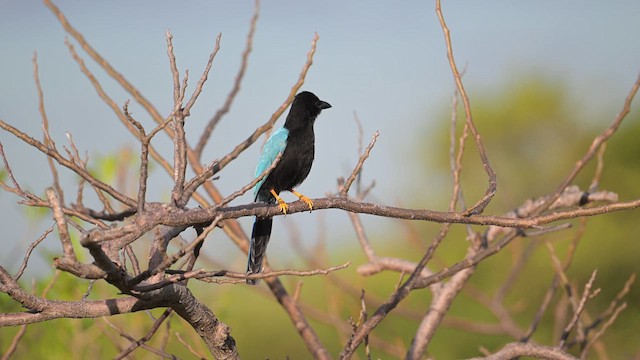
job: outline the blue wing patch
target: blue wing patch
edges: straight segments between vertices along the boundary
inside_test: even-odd
[[[256,168],[255,177],[257,177],[273,163],[279,153],[283,153],[286,147],[289,130],[283,127],[273,132],[264,146]],[[256,195],[266,178],[264,178],[254,186],[254,195]]]

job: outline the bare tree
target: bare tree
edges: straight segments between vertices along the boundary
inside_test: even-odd
[[[333,324],[345,344],[338,358],[349,359],[361,348],[368,359],[373,348],[399,358],[423,359],[437,329],[444,324],[478,332],[506,334],[514,340],[492,354],[487,350],[484,359],[508,359],[520,356],[555,359],[585,358],[626,306],[623,300],[636,276],[632,275],[608,308],[593,318],[585,311],[587,302],[600,292],[594,288],[596,270],[582,290],[566,275],[575,251],[561,259],[551,242],[545,242],[556,274],[528,329],[518,325],[503,301],[506,293],[519,276],[519,268],[529,259],[525,255],[509,269],[511,276],[494,296],[473,289],[468,282],[479,264],[521,237],[531,237],[567,228],[565,220],[631,210],[640,206],[640,199],[619,201],[616,193],[598,188],[606,142],[615,134],[628,112],[640,84],[638,77],[617,116],[595,139],[552,193],[529,200],[504,215],[483,214],[498,189],[495,173],[471,112],[470,102],[454,57],[450,34],[438,0],[435,8],[444,35],[449,63],[456,85],[451,122],[450,169],[453,187],[448,211],[402,208],[365,201],[372,187],[362,184],[360,173],[372,151],[379,133],[374,134],[348,178],[341,179],[334,194],[313,201],[315,210],[342,209],[350,218],[366,261],[356,269],[361,276],[373,276],[384,271],[402,274],[397,286],[385,299],[379,299],[332,274],[350,264],[332,265],[299,251],[313,270],[271,270],[268,265],[264,273],[249,275],[264,280],[314,358],[328,359],[333,357],[309,322],[310,317]],[[11,170],[10,161],[0,149],[9,181],[1,183],[3,189],[17,195],[25,206],[50,208],[61,247],[60,256],[53,261],[54,268],[83,279],[100,280],[112,285],[123,296],[93,300],[62,301],[45,299],[46,292],[36,296],[18,284],[33,250],[54,230],[53,226],[31,243],[18,272],[12,275],[0,265],[0,290],[27,310],[0,314],[0,326],[20,326],[62,318],[98,318],[157,308],[167,309],[144,337],[137,339],[123,330],[117,329],[131,344],[116,357],[121,359],[142,346],[165,358],[172,356],[145,344],[173,312],[190,324],[216,359],[234,359],[240,357],[229,328],[186,287],[189,279],[217,283],[244,283],[247,275],[226,270],[194,269],[204,240],[212,231],[224,231],[244,253],[248,248],[248,236],[235,219],[248,216],[279,216],[278,207],[261,204],[227,206],[270,173],[271,168],[231,194],[222,194],[210,180],[271,129],[305,81],[305,77],[312,64],[319,38],[316,33],[297,81],[269,119],[223,157],[210,163],[202,163],[202,152],[220,119],[228,112],[240,88],[251,51],[259,7],[257,2],[240,67],[233,87],[221,109],[210,120],[194,148],[186,139],[184,125],[202,90],[219,49],[220,35],[192,94],[187,94],[189,72],[181,77],[174,52],[172,34],[166,33],[167,51],[173,79],[173,111],[164,115],[94,49],[50,0],[44,0],[69,35],[95,63],[128,92],[156,123],[154,128],[146,129],[128,112],[129,103],[117,104],[104,90],[70,40],[67,48],[82,71],[121,123],[139,142],[140,165],[135,197],[92,175],[71,138],[63,152],[48,132],[51,125],[45,111],[36,57],[33,64],[43,126],[43,140],[38,140],[0,119],[0,127],[47,157],[54,180],[42,198],[24,189]],[[360,219],[361,214],[442,224],[418,262],[377,254]],[[299,285],[292,294],[279,279],[283,276],[311,276],[323,274],[346,294],[360,300],[361,310],[356,319],[343,319],[298,301]],[[431,294],[430,306],[419,314],[410,315],[421,319],[408,349],[397,346],[373,331],[412,291],[427,288]],[[556,344],[540,345],[530,340],[556,293],[564,290],[572,315],[557,320],[563,328]],[[463,158],[471,141],[488,179],[485,194],[467,207],[461,184]],[[453,224],[466,224],[467,255],[437,272],[430,265],[436,250],[449,235]],[[499,319],[497,324],[483,324],[447,316],[453,301],[464,289]],[[149,157],[173,178],[173,186],[168,203],[147,201]],[[74,202],[70,201],[58,179],[59,168],[81,177]],[[590,189],[581,189],[572,182],[594,160],[598,164]],[[156,151],[151,141],[162,132],[174,141],[172,159]],[[91,253],[91,262],[80,262],[72,243],[72,232],[79,235],[81,245]],[[145,265],[131,245],[145,237],[152,239]],[[99,197],[104,209],[94,209],[84,206],[83,195],[88,186]],[[461,99],[464,110],[463,134],[456,139],[457,103]],[[309,210],[304,201],[290,204],[288,215]],[[11,357],[25,330],[17,334],[2,358]],[[181,234],[192,227],[199,235],[190,242],[183,241]],[[169,242],[180,242],[179,250],[170,252]],[[187,206],[193,199],[200,207]],[[188,178],[189,168],[196,176]]]

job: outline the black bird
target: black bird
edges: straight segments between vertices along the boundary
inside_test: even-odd
[[[312,209],[313,203],[309,198],[293,189],[305,180],[309,173],[314,159],[314,133],[313,126],[316,118],[322,110],[332,107],[329,103],[321,100],[313,93],[305,91],[296,95],[283,127],[275,131],[269,138],[263,148],[256,170],[256,177],[272,165],[279,153],[283,154],[274,169],[260,182],[254,187],[255,201],[271,204],[278,203],[282,212],[286,214],[289,206],[278,194],[282,191],[289,191],[296,195]],[[272,218],[256,218],[253,227],[248,258],[247,274],[261,273],[262,261],[270,236],[272,228]],[[247,284],[254,285],[258,283],[258,279],[246,279]]]

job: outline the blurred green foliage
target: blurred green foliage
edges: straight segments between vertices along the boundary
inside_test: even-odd
[[[113,181],[118,173],[119,166],[120,162],[120,154],[116,153],[117,154],[107,155],[96,154],[90,164],[88,168],[90,174],[95,177],[105,182],[109,183]]]
[[[529,254],[528,260],[506,294],[504,304],[521,330],[528,328],[555,274],[544,241],[551,241],[561,259],[565,257],[572,241],[579,241],[577,250],[567,274],[580,292],[593,270],[599,269],[595,285],[603,291],[589,302],[586,311],[592,319],[605,310],[631,273],[638,272],[640,247],[637,210],[572,221],[573,228],[533,238],[518,238],[502,251],[479,265],[468,286],[454,302],[445,322],[438,330],[429,348],[429,353],[440,360],[478,356],[480,346],[494,351],[514,338],[504,334],[482,334],[450,325],[455,319],[467,321],[497,324],[498,320],[477,298],[491,299],[507,280],[513,266],[524,253]],[[612,105],[610,118],[594,120],[570,94],[563,81],[536,75],[517,79],[495,92],[471,94],[474,118],[498,178],[498,193],[485,213],[502,214],[522,204],[525,200],[552,192],[584,153],[595,136],[610,124],[618,110]],[[194,281],[189,285],[198,298],[205,302],[221,320],[231,327],[241,355],[248,359],[306,359],[309,354],[291,322],[263,284],[258,287],[201,284]],[[304,282],[300,298],[303,309],[331,353],[337,355],[348,336],[349,328],[345,321],[350,316],[357,319],[360,310],[359,289],[366,290],[369,315],[388,297],[400,279],[400,274],[384,273],[368,278],[359,277],[354,269],[365,260],[350,234],[346,234],[340,252],[327,254],[333,264],[352,260],[352,268],[327,277],[282,278],[291,294],[299,281]],[[14,358],[33,358],[100,359],[113,357],[130,343],[103,319],[57,320],[29,326]],[[617,192],[622,200],[639,197],[638,181],[640,177],[640,121],[633,112],[608,144],[600,188]],[[431,296],[429,290],[419,290],[411,294],[394,313],[382,322],[372,335],[373,358],[388,359],[398,358],[409,345],[421,318],[426,312]],[[417,262],[439,228],[439,224],[403,223],[387,233],[370,234],[380,256],[395,256]],[[637,341],[628,341],[640,328],[640,293],[635,286],[625,300],[629,305],[603,338],[610,359],[629,358],[639,353]],[[449,177],[449,107],[445,103],[436,128],[428,131],[430,137],[416,153],[439,159],[438,168],[425,168],[425,177]],[[181,319],[173,315],[168,326],[163,326],[148,344],[159,348],[166,341],[165,351],[183,358],[194,357],[174,336],[177,331],[198,353],[209,357],[200,339]],[[466,201],[471,203],[483,195],[487,181],[473,144],[469,141],[463,164],[462,183]],[[429,265],[433,271],[450,265],[464,258],[468,245],[464,226],[455,226]],[[557,344],[558,327],[567,323],[554,324],[554,314],[565,296],[565,290],[559,287],[532,340],[542,344]],[[144,336],[162,310],[113,317],[108,320],[137,339]],[[62,273],[47,297],[51,299],[81,299],[89,283]],[[114,181],[121,155],[102,157],[90,171],[105,181]],[[443,184],[416,200],[415,206],[424,207],[423,203],[447,205],[451,184]],[[119,296],[113,289],[97,281],[88,299],[97,299]],[[575,181],[584,190],[591,184],[595,168],[595,159]],[[1,328],[0,349],[5,350],[19,328]],[[0,310],[4,312],[21,310],[5,295],[0,294]],[[137,349],[130,359],[158,358],[146,350]],[[35,293],[40,293],[50,279],[42,278],[36,282]],[[463,109],[458,107],[458,139],[464,121]],[[381,339],[388,350],[375,349]],[[415,158],[415,164],[424,164],[421,158]]]

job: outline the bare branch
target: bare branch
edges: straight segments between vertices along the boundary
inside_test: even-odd
[[[615,309],[609,318],[602,326],[592,337],[585,345],[582,350],[580,358],[585,359],[591,346],[593,346],[601,337],[606,331],[615,321],[621,312],[627,307],[627,302],[621,304],[617,307]]]
[[[502,349],[495,353],[485,357],[479,357],[467,360],[494,360],[513,359],[522,356],[551,360],[578,360],[575,357],[555,347],[544,346],[527,343],[509,343],[502,348]]]
[[[225,114],[229,111],[234,100],[239,91],[248,63],[248,59],[252,49],[254,36],[260,8],[259,0],[255,0],[254,14],[250,23],[250,28],[247,37],[245,50],[243,52],[240,67],[236,76],[233,87],[229,93],[223,105],[210,120],[204,130],[194,150],[195,154],[198,159],[201,159],[203,151],[214,129]]]
[[[140,123],[133,118],[129,112],[128,107],[129,102],[127,100],[123,107],[123,112],[126,118],[134,127],[138,129],[139,139],[141,143],[141,152],[140,175],[138,188],[137,207],[137,212],[139,213],[143,212],[146,201],[146,194],[148,174],[148,157],[150,142],[154,135],[163,128],[171,121],[170,119],[158,126],[148,135],[146,135],[144,128]]]
[[[175,331],[174,334],[180,343],[184,345],[195,357],[201,360],[206,360],[208,359],[204,356],[198,353],[188,344],[182,339],[182,337],[179,332]]]
[[[132,342],[130,346],[115,357],[114,360],[119,360],[123,359],[137,348],[143,345],[148,342],[172,312],[172,309],[167,309],[154,323],[146,335],[141,338],[137,340],[131,339]],[[120,334],[124,334],[122,330]],[[108,322],[108,320],[104,319]]]
[[[247,185],[243,186],[240,190],[236,191],[225,198],[218,203],[216,207],[220,208],[224,206],[238,197],[241,196],[248,191],[255,187],[255,185],[259,183],[262,179],[266,178],[277,165],[282,157],[282,153],[279,153],[274,160],[271,165],[267,168]]]
[[[536,213],[536,216],[550,207],[562,193],[566,187],[570,185],[571,183],[581,171],[597,153],[600,147],[610,138],[614,135],[622,122],[630,112],[631,104],[640,86],[640,74],[639,74],[625,100],[622,108],[615,118],[611,125],[593,140],[589,148],[582,158],[578,160],[571,171],[556,189],[553,194],[549,197],[545,203],[541,205]]]
[[[163,123],[163,118],[154,106],[120,73],[113,68],[86,40],[69,22],[64,15],[54,3],[50,0],[43,0],[45,4],[58,19],[64,30],[76,40],[87,54],[127,91],[131,94],[136,101],[147,111],[158,124]]]
[[[52,209],[54,218],[57,224],[60,239],[65,257],[75,259],[75,254],[71,240],[66,220],[61,207],[60,200],[57,195],[53,188],[49,188],[46,190],[46,194]]]
[[[466,284],[475,271],[475,267],[470,267],[456,273],[447,283],[442,285],[435,294],[427,313],[423,318],[416,332],[406,356],[406,360],[413,359],[421,359],[440,324],[447,313],[456,296]]]
[[[267,279],[285,275],[300,276],[305,276],[326,275],[332,272],[346,268],[350,265],[350,261],[340,265],[334,266],[324,269],[317,269],[305,271],[286,269],[273,271],[273,270],[266,272],[248,275],[245,273],[237,273],[225,271],[217,272],[209,272],[203,273],[195,277],[201,280],[210,277],[224,276],[233,279],[239,279],[243,281],[247,279]]]
[[[19,184],[16,180],[13,174],[12,170],[10,166],[7,158],[4,152],[4,148],[1,141],[0,143],[0,154],[3,160],[4,166],[11,181],[13,185],[13,190],[8,187],[3,181],[1,182],[3,186],[7,191],[11,191],[22,197],[27,197],[27,193],[23,191]]]
[[[589,280],[585,285],[583,294],[574,312],[574,316],[564,329],[561,338],[559,346],[563,350],[565,347],[566,341],[569,335],[572,330],[576,325],[585,307],[587,301],[599,293],[599,289],[591,293],[591,288],[595,279],[598,270],[594,270]]]
[[[477,214],[482,213],[493,197],[496,193],[497,185],[496,174],[489,162],[481,137],[476,128],[472,117],[471,108],[468,96],[462,82],[461,77],[456,65],[451,44],[450,32],[445,22],[442,12],[440,0],[436,0],[436,12],[442,29],[444,34],[447,51],[447,55],[449,62],[458,91],[463,101],[466,117],[466,123],[473,136],[479,154],[485,171],[489,179],[489,184],[484,196],[475,204],[466,211],[467,214]]]
[[[135,206],[136,201],[122,194],[103,182],[95,178],[87,171],[73,162],[65,158],[55,150],[34,139],[12,126],[0,120],[0,128],[14,135],[21,140],[37,149],[46,155],[56,160],[59,164],[68,168],[83,178],[88,182],[93,185],[109,194],[115,199],[129,206]]]
[[[185,136],[184,126],[185,116],[182,109],[182,104],[179,75],[177,67],[172,40],[173,37],[168,29],[166,33],[167,47],[167,51],[169,59],[171,72],[173,76],[174,107],[170,117],[173,119],[173,131],[174,155],[173,174],[174,186],[172,192],[172,197],[173,203],[177,205],[183,193],[187,164],[187,146]]]
[[[210,55],[208,61],[204,70],[189,101],[184,107],[183,112],[185,117],[190,115],[190,111],[203,89],[204,85],[208,78],[208,74],[211,68],[216,55],[220,48],[221,34],[219,33],[217,37],[214,49]],[[185,82],[182,88],[183,92],[185,91],[186,87],[186,80],[188,76],[188,71],[185,77]],[[182,99],[180,101],[182,104]]]
[[[452,195],[449,207],[449,211],[455,211],[458,202],[465,208],[463,192],[462,191],[460,181],[460,177],[462,169],[462,160],[468,135],[469,126],[466,121],[458,143],[458,151],[457,156],[455,151],[456,139],[457,107],[458,99],[458,91],[456,91],[453,97],[452,104],[452,108],[450,134],[450,148],[449,152],[451,172],[453,184]]]
[[[174,107],[174,111],[180,108],[180,85],[179,74],[176,63],[176,60],[173,49],[174,50],[172,41],[173,37],[169,30],[167,30],[165,35],[167,43],[167,52],[169,59],[170,66],[173,82],[173,91]]]
[[[358,175],[361,171],[364,163],[369,156],[372,149],[379,135],[379,131],[376,131],[373,136],[371,141],[365,150],[361,155],[359,160],[356,166],[350,175],[345,182],[340,192],[340,196],[345,196]]]
[[[66,41],[67,46],[73,58],[80,67],[81,70],[89,80],[96,90],[101,99],[109,106],[120,121],[127,129],[138,138],[138,134],[135,127],[129,122],[121,111],[119,106],[113,99],[109,97],[95,77],[89,70],[80,56],[79,56],[70,42]],[[142,95],[118,73],[113,70],[109,64],[95,53],[99,57],[100,61],[95,60],[119,83],[127,90],[132,90],[131,95],[149,112],[159,125],[166,121],[159,114],[156,109],[152,107]],[[149,151],[151,155],[168,173],[172,174],[173,170],[169,162],[165,159],[151,146],[149,146]],[[82,37],[81,44],[89,46]],[[46,0],[45,3],[49,4],[51,0]],[[59,17],[64,18],[60,12]],[[63,23],[68,25],[65,19]],[[93,53],[89,52],[90,56]],[[71,28],[74,32],[76,30]]]
[[[428,249],[407,280],[399,287],[392,294],[388,300],[380,306],[368,320],[362,324],[354,334],[351,342],[344,348],[340,354],[340,359],[349,359],[364,339],[400,302],[407,297],[420,277],[421,272],[433,255],[436,249],[447,233],[450,224],[444,224],[438,234],[433,240]]]
[[[0,289],[27,308],[32,312],[10,313],[0,314],[0,327],[5,326],[13,326],[33,323],[60,318],[89,318],[106,316],[153,308],[158,305],[148,302],[145,306],[136,299],[132,297],[91,301],[58,301],[48,300],[32,295],[21,289],[15,280],[8,274],[4,268],[0,267]]]
[[[348,215],[351,220],[355,230],[356,236],[363,251],[365,255],[370,263],[379,263],[379,260],[376,255],[374,251],[366,234],[359,215],[355,213],[349,212]],[[360,272],[361,267],[359,267],[358,270]]]
[[[34,69],[34,80],[36,85],[39,102],[38,108],[41,116],[43,132],[44,137],[43,141],[45,145],[55,148],[55,144],[49,134],[49,123],[45,108],[43,91],[39,76],[37,57],[37,53],[35,51],[32,61]],[[59,182],[58,174],[51,157],[46,157],[53,176],[53,186],[60,198],[60,202],[64,204],[64,194]]]
[[[21,266],[14,277],[16,281],[20,279],[24,272],[27,266],[28,261],[32,252],[53,230],[53,225],[51,225],[43,234],[29,245]]]
[[[27,329],[27,325],[22,325],[12,340],[11,344],[9,346],[3,354],[0,360],[9,360],[11,357],[15,352],[21,339],[23,338],[25,334]]]
[[[440,223],[454,223],[484,225],[492,225],[505,228],[542,229],[544,225],[562,220],[593,216],[619,211],[635,209],[640,207],[640,199],[618,202],[590,207],[558,211],[544,215],[521,218],[515,218],[510,216],[476,215],[466,215],[462,213],[421,209],[412,209],[354,201],[350,199],[339,197],[311,199],[314,203],[314,210],[329,209],[340,209],[352,212],[408,220],[422,220]],[[220,209],[191,209],[185,212],[176,213],[172,219],[167,219],[166,225],[179,226],[210,221],[220,212],[223,219],[229,219],[250,216],[269,217],[282,215],[277,205],[260,204],[254,203],[245,205],[227,207]],[[287,214],[291,214],[308,211],[308,205],[300,200],[290,203]]]
[[[127,285],[132,287],[148,278],[166,270],[183,256],[191,251],[203,241],[207,236],[218,224],[222,217],[219,216],[213,220],[211,224],[205,228],[203,232],[187,246],[181,249],[175,254],[167,258],[160,264],[152,269],[148,269],[129,281]]]

